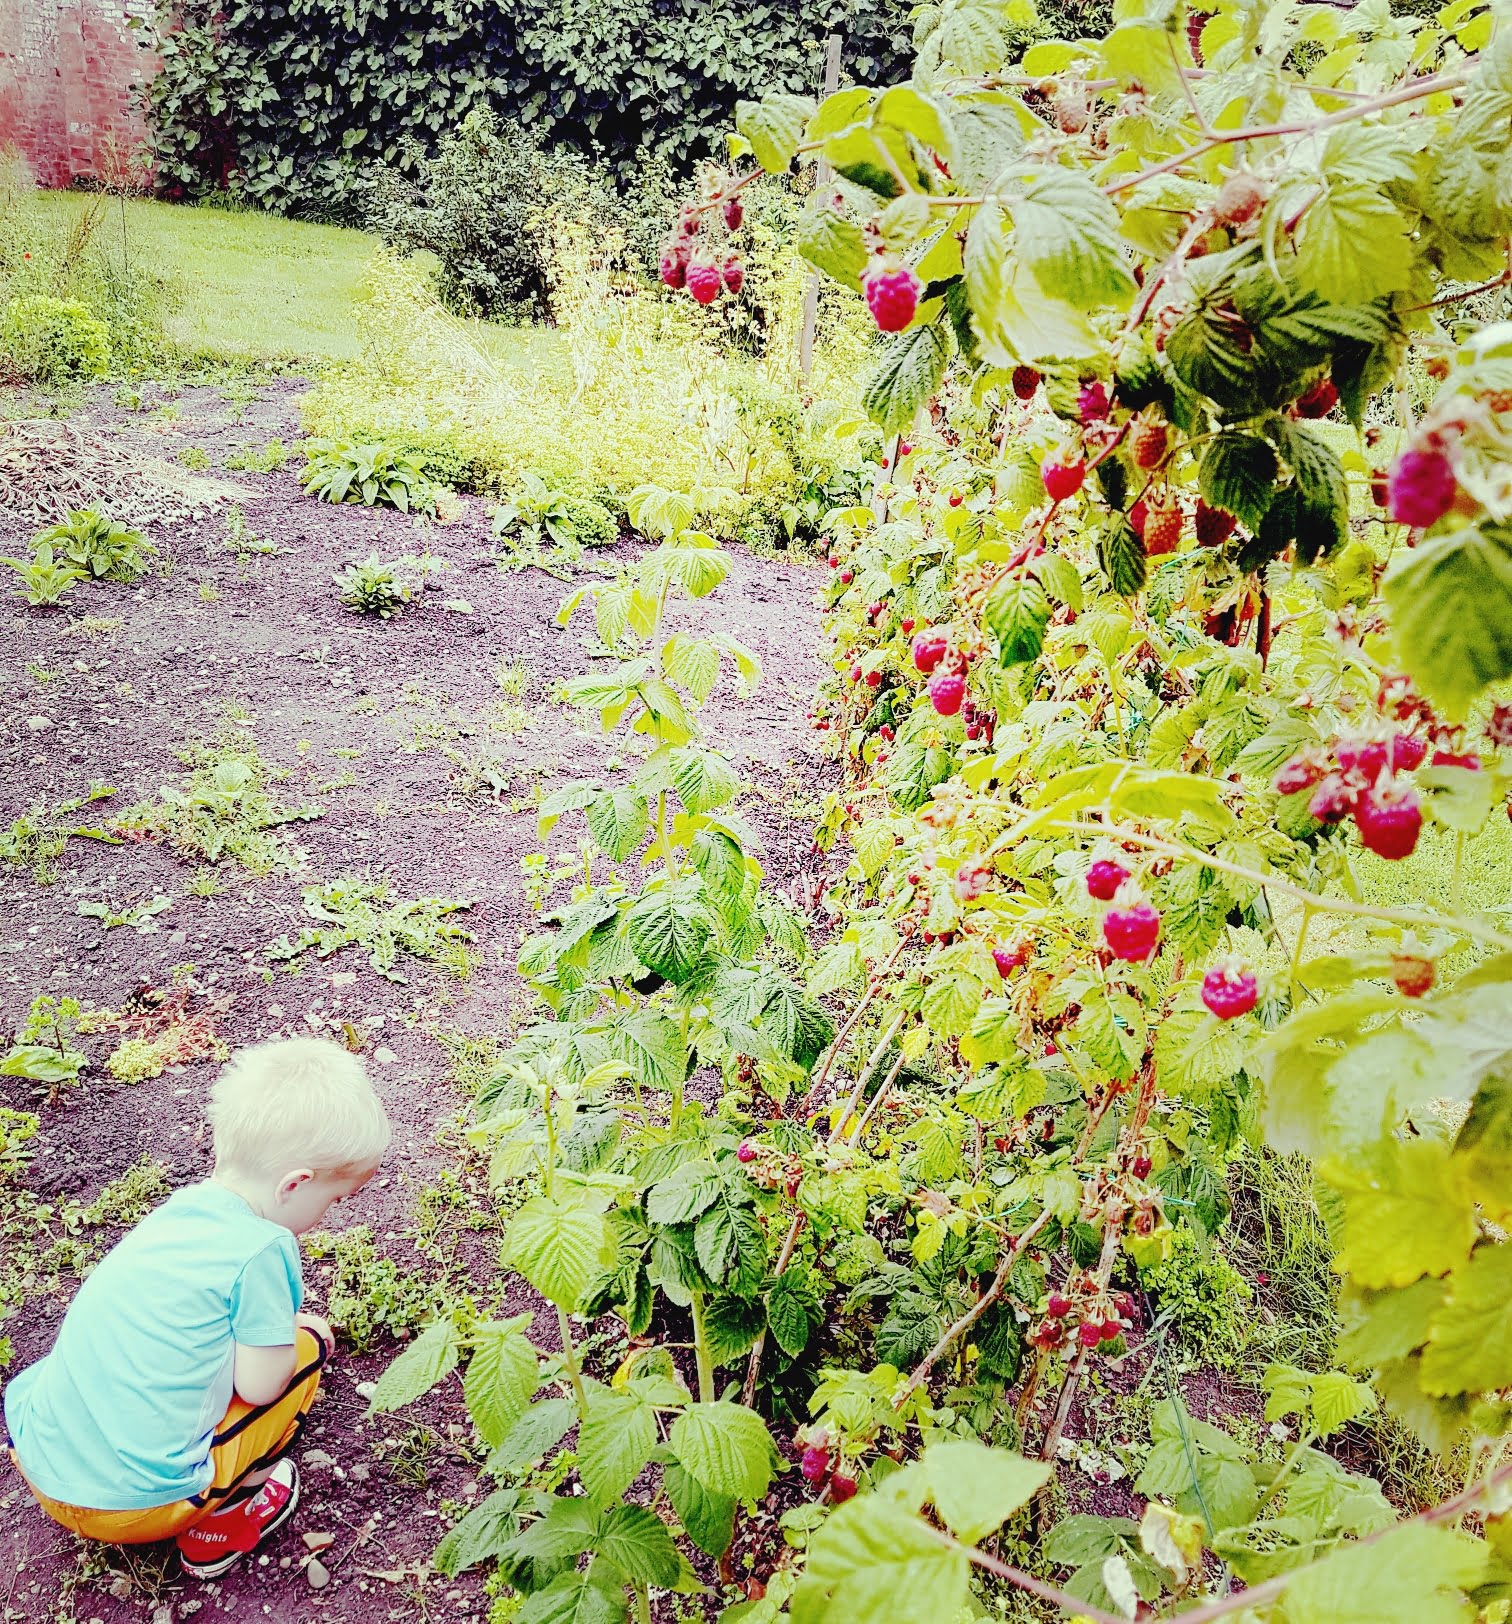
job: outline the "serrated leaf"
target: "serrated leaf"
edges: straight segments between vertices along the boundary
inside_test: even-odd
[[[971,1439],[931,1444],[924,1453],[923,1463],[931,1497],[940,1516],[958,1540],[973,1545],[998,1528],[1012,1513],[1023,1508],[1054,1473],[1051,1465],[1029,1460],[1010,1450],[987,1446]]]
[[[1286,1586],[1284,1607],[1287,1624],[1465,1624],[1476,1615],[1461,1593],[1477,1584],[1487,1563],[1486,1545],[1452,1529],[1412,1521],[1365,1545],[1344,1545],[1333,1554],[1293,1575]]]
[[[439,1383],[459,1363],[459,1343],[456,1327],[449,1318],[432,1322],[387,1368],[378,1380],[371,1402],[373,1412],[393,1411],[417,1399]]]
[[[596,844],[614,861],[624,861],[638,848],[649,829],[649,809],[645,797],[626,786],[610,790],[600,791],[587,805],[587,821],[589,830]]]
[[[546,1588],[531,1595],[523,1601],[512,1624],[625,1624],[627,1613],[623,1584],[607,1569],[596,1579],[594,1568],[584,1574],[574,1572],[563,1575]]]
[[[600,1203],[577,1195],[562,1197],[542,1194],[529,1198],[511,1220],[505,1239],[505,1261],[553,1304],[571,1313],[578,1305],[584,1291],[601,1270],[612,1265],[612,1249]]]
[[[1326,1162],[1324,1178],[1343,1198],[1343,1226],[1336,1266],[1357,1285],[1371,1289],[1407,1286],[1424,1275],[1444,1275],[1469,1255],[1476,1230],[1475,1211],[1445,1146],[1432,1140],[1388,1141],[1381,1146],[1373,1165],[1362,1160]]]
[[[520,1493],[514,1489],[500,1489],[489,1495],[462,1518],[439,1542],[431,1560],[437,1571],[448,1577],[452,1577],[482,1562],[498,1556],[519,1531]]]
[[[666,1526],[654,1512],[643,1506],[619,1506],[605,1518],[596,1542],[597,1551],[636,1584],[667,1588],[676,1584],[681,1570],[681,1562],[675,1542]]]
[[[694,1228],[694,1247],[699,1263],[709,1278],[723,1289],[739,1296],[750,1296],[758,1289],[765,1273],[767,1245],[759,1220],[751,1208],[732,1199],[728,1186],[723,1185],[717,1203],[698,1218]]]
[[[782,1275],[774,1283],[766,1298],[768,1324],[774,1339],[783,1352],[795,1358],[805,1350],[811,1334],[811,1323],[804,1297],[794,1288],[787,1275]]]
[[[675,985],[688,981],[702,964],[705,946],[713,930],[713,922],[703,902],[701,883],[685,879],[655,886],[642,893],[626,913],[626,929],[631,946],[642,963]]]
[[[983,607],[984,620],[998,641],[1000,664],[1005,668],[1035,660],[1041,653],[1050,616],[1050,606],[1042,583],[1024,568],[1003,574],[989,592]]]
[[[673,1224],[691,1221],[709,1208],[719,1196],[723,1187],[722,1175],[710,1160],[700,1158],[682,1164],[674,1172],[651,1187],[646,1196],[646,1214],[654,1224]]]
[[[949,332],[944,322],[920,325],[889,337],[882,343],[880,356],[864,388],[861,402],[866,412],[885,432],[900,432],[911,424],[915,415],[940,385],[949,355]]]
[[[861,277],[870,259],[860,226],[848,218],[827,193],[815,197],[800,218],[797,230],[797,245],[800,255],[814,267],[840,284],[858,292],[861,288]]]
[[[1413,253],[1410,229],[1405,219],[1377,184],[1333,177],[1305,209],[1293,235],[1297,255],[1289,270],[1296,284],[1328,301],[1344,304],[1362,303],[1407,287],[1412,279]]]
[[[578,1421],[574,1400],[564,1398],[543,1400],[526,1409],[489,1458],[488,1469],[495,1477],[523,1471],[548,1457]]]
[[[1433,1317],[1421,1366],[1421,1380],[1425,1391],[1439,1397],[1512,1388],[1512,1244],[1482,1242],[1467,1263],[1450,1275],[1447,1300]]]
[[[673,1425],[668,1443],[679,1462],[706,1490],[718,1495],[755,1500],[765,1494],[772,1475],[772,1443],[764,1421],[752,1410],[726,1400],[690,1405]]]
[[[1015,253],[1030,266],[1044,294],[1086,310],[1123,302],[1132,296],[1135,284],[1122,250],[1117,211],[1102,191],[1085,176],[1067,169],[1049,166],[1035,172],[1012,207]]]
[[[693,1543],[707,1554],[717,1558],[727,1550],[733,1538],[733,1526],[736,1501],[734,1497],[711,1492],[674,1460],[665,1469],[663,1481],[676,1514]]]
[[[1199,482],[1203,497],[1211,504],[1231,512],[1250,529],[1258,529],[1274,495],[1279,468],[1275,453],[1269,444],[1259,436],[1236,431],[1218,434],[1203,450],[1199,470]]]
[[[633,1388],[617,1389],[596,1385],[588,1389],[588,1414],[581,1426],[576,1447],[579,1474],[592,1504],[601,1508],[620,1499],[646,1465],[657,1443],[655,1412]]]
[[[1098,536],[1099,562],[1114,591],[1125,598],[1135,596],[1144,588],[1147,575],[1147,560],[1142,542],[1125,516],[1115,513]]]
[[[702,704],[707,700],[717,684],[720,670],[720,653],[710,642],[678,632],[669,637],[663,645],[661,655],[664,673],[668,679],[685,687],[697,703]]]
[[[782,173],[788,169],[804,136],[806,125],[816,112],[816,104],[811,97],[772,92],[759,102],[737,101],[735,113],[736,129],[750,144],[751,152],[763,169],[770,173]]]
[[[470,1416],[485,1444],[496,1448],[525,1409],[539,1382],[538,1356],[519,1321],[480,1325],[472,1332],[472,1349],[463,1381],[464,1396]]]
[[[685,809],[691,814],[698,815],[723,805],[731,799],[740,785],[734,770],[722,755],[701,746],[684,746],[673,751],[670,758],[672,784]]]
[[[811,1541],[806,1570],[794,1596],[791,1611],[795,1624],[936,1624],[957,1617],[966,1604],[969,1586],[966,1553],[942,1540],[903,1506],[876,1495],[849,1501],[834,1511]]]
[[[1512,538],[1483,528],[1469,527],[1449,534],[1427,538],[1411,551],[1401,551],[1382,583],[1400,658],[1426,696],[1459,715],[1486,686],[1512,675]]]

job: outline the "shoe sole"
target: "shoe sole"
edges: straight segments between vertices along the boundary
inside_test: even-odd
[[[300,1497],[300,1484],[297,1476],[291,1487],[290,1497],[280,1512],[264,1529],[257,1543],[251,1551],[235,1552],[222,1559],[206,1564],[193,1563],[181,1556],[181,1566],[186,1573],[202,1581],[215,1579],[228,1571],[238,1563],[254,1553],[292,1516],[298,1505]]]

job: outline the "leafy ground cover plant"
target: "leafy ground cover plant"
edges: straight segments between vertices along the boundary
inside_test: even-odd
[[[157,550],[137,531],[108,519],[93,509],[70,511],[65,521],[40,533],[33,542],[34,553],[45,547],[85,576],[96,579],[107,578],[128,583],[142,574],[147,558]]]
[[[860,296],[883,335],[867,407],[893,439],[876,503],[835,512],[828,605],[836,668],[816,714],[846,774],[818,835],[849,847],[828,937],[798,983],[750,930],[764,899],[691,712],[722,662],[660,633],[664,582],[699,596],[718,569],[684,499],[646,492],[631,520],[667,539],[621,579],[581,591],[618,663],[565,689],[648,749],[615,783],[575,786],[543,803],[543,822],[581,809],[606,859],[643,865],[583,884],[520,958],[555,1018],[526,1029],[479,1097],[476,1135],[513,1213],[504,1256],[557,1310],[559,1352],[528,1341],[525,1320],[439,1319],[392,1368],[378,1407],[405,1402],[468,1360],[463,1388],[501,1488],[449,1536],[447,1567],[493,1554],[525,1617],[646,1618],[693,1548],[720,1553],[775,1473],[770,1416],[783,1418],[811,1493],[730,1620],[912,1624],[1040,1605],[1101,1624],[1141,1617],[1305,1623],[1485,1618],[1502,1606],[1507,1427],[1509,939],[1502,916],[1465,903],[1463,868],[1504,847],[1512,725],[1505,495],[1508,332],[1448,332],[1441,313],[1505,286],[1509,219],[1495,185],[1512,97],[1512,36],[1489,10],[1454,5],[1435,23],[1224,5],[1189,32],[1179,11],[1130,5],[1105,40],[1038,44],[1014,72],[1003,9],[965,1],[924,11],[912,83],[743,105],[738,140],[767,172],[824,154],[839,179],[813,193],[801,250]],[[1143,1328],[1142,1268],[1180,1295],[1180,1256],[1224,1225],[1227,1165],[1246,1137],[1309,1158],[1328,1219],[1341,1333],[1316,1365],[1276,1359],[1259,1381],[1268,1433],[1198,1418],[1175,1389],[1154,1406],[1131,1518],[1076,1515],[1048,1531],[1062,1442],[1092,1382]],[[1406,1515],[1323,1445],[1383,1406],[1466,1467],[1463,1489]],[[571,1321],[609,1311],[635,1340],[599,1392]],[[1395,388],[1413,344],[1442,390],[1420,419]],[[572,1434],[578,1496],[520,1480]],[[688,205],[698,239],[751,182],[729,173]],[[1375,873],[1410,863],[1421,896],[1382,901]],[[718,1066],[727,1089],[712,1109],[687,1084],[699,1065]]]
[[[114,787],[95,782],[84,796],[61,803],[50,809],[43,805],[34,806],[14,819],[8,829],[0,829],[0,861],[28,865],[37,884],[52,884],[57,878],[56,861],[62,854],[70,837],[89,838],[110,842],[118,839],[105,827],[80,825],[74,816],[85,807],[115,795]]]
[[[48,1085],[48,1103],[55,1103],[61,1090],[76,1085],[88,1064],[87,1057],[71,1044],[80,1026],[83,1011],[75,998],[41,995],[33,1001],[25,1021],[5,1055],[0,1060],[0,1075],[22,1078]]]
[[[293,938],[281,937],[268,948],[268,956],[275,961],[290,961],[313,949],[321,959],[352,945],[365,950],[374,969],[390,980],[403,983],[407,978],[395,968],[401,953],[440,965],[461,979],[471,972],[471,958],[467,945],[473,938],[469,931],[448,921],[448,915],[471,908],[470,901],[442,898],[422,898],[390,902],[387,884],[348,879],[304,888],[303,911],[318,923]]]
[[[618,538],[618,526],[609,510],[593,499],[551,489],[540,475],[526,470],[517,488],[495,509],[492,520],[494,534],[506,547],[504,562],[515,568],[542,564],[543,546],[548,541],[564,565],[579,561],[583,546],[611,546]]]
[[[383,563],[374,553],[368,559],[351,564],[333,577],[342,605],[359,613],[375,615],[386,621],[399,613],[411,599],[411,589],[408,583],[400,582],[395,576],[397,565]]]
[[[403,512],[424,511],[434,505],[434,496],[419,467],[410,457],[385,445],[333,439],[313,439],[304,446],[307,462],[300,481],[308,493],[329,502],[394,507]]]
[[[14,590],[32,607],[57,607],[77,582],[86,578],[85,571],[57,558],[50,543],[37,543],[30,558],[2,557],[0,561],[16,571],[20,578]]]

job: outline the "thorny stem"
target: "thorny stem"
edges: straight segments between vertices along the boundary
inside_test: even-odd
[[[859,1122],[846,1138],[846,1144],[855,1145],[861,1142],[866,1131],[889,1094],[907,1059],[906,1054],[900,1054],[899,1058],[880,1086]]]
[[[1047,1431],[1039,1456],[1041,1460],[1053,1459],[1084,1370],[1089,1349],[1079,1344],[1076,1356],[1063,1383],[1051,1424]],[[1100,1291],[1107,1290],[1122,1234],[1122,1223],[1109,1215],[1106,1221],[1107,1225],[1095,1277]]]
[[[888,959],[872,976],[861,998],[842,1026],[810,1085],[810,1092],[816,1099],[827,1081],[830,1071],[849,1037],[866,1010],[884,986],[886,973],[893,968],[908,943],[908,935],[904,933]]]
[[[749,1407],[753,1402],[761,1365],[767,1333],[764,1327],[752,1348],[742,1392],[742,1402]],[[774,1277],[781,1276],[790,1262],[799,1237],[806,1222],[806,1215],[801,1210],[795,1214],[773,1270]]]
[[[694,1345],[699,1391],[699,1403],[712,1403],[717,1396],[713,1365],[704,1314],[704,1293],[695,1290],[691,1294],[691,1311],[694,1333]]]
[[[581,1423],[587,1420],[587,1402],[576,1351],[566,1310],[556,1309],[558,1325],[563,1345],[563,1358],[573,1392],[575,1405]]]
[[[863,1097],[866,1084],[888,1048],[894,1040],[907,1012],[900,1010],[888,1025],[859,1073],[855,1084],[845,1106],[836,1116],[835,1126],[830,1135],[830,1143],[834,1142],[836,1136],[855,1114]]]
[[[1014,1266],[1032,1241],[1051,1219],[1051,1213],[1047,1209],[1018,1237],[1003,1255],[994,1279],[978,1300],[946,1330],[935,1345],[915,1369],[892,1400],[894,1410],[901,1409],[914,1392],[926,1381],[930,1371],[957,1340],[965,1335],[1001,1296]]]
[[[634,1586],[636,1609],[637,1624],[651,1624],[651,1618],[648,1586],[636,1582]]]

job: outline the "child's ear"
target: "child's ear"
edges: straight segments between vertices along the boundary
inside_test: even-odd
[[[277,1190],[278,1199],[283,1200],[289,1198],[304,1184],[310,1181],[314,1176],[312,1169],[305,1168],[293,1171],[285,1175],[280,1179]]]

